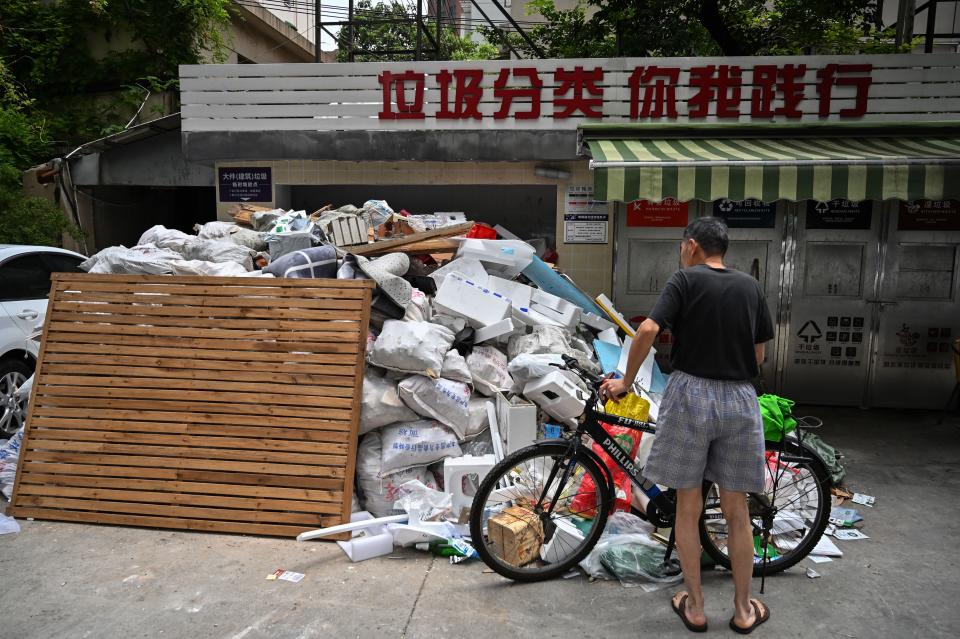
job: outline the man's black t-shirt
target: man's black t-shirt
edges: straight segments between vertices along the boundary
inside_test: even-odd
[[[668,281],[649,316],[662,328],[669,328],[674,336],[670,361],[672,368],[699,377],[724,380],[750,380],[759,374],[754,345],[768,341],[774,337],[771,317],[759,283],[747,274],[733,269],[717,269],[703,264],[677,271]]]

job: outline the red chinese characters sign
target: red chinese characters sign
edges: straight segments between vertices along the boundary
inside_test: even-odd
[[[410,70],[401,72],[384,71],[377,78],[382,91],[381,120],[423,120],[429,117],[441,120],[519,120],[583,118],[601,120],[605,117],[604,107],[611,101],[627,100],[630,120],[676,120],[682,117],[680,106],[685,107],[686,118],[693,120],[714,117],[721,119],[797,119],[809,114],[825,119],[833,114],[834,100],[845,100],[835,114],[842,118],[857,118],[866,115],[872,78],[872,64],[829,64],[817,69],[801,63],[759,64],[751,68],[725,64],[711,64],[682,69],[676,66],[638,65],[628,75],[625,88],[607,83],[603,67],[559,67],[551,72],[531,67],[503,68],[498,74],[486,76],[482,69],[459,68],[431,73]],[[481,109],[485,99],[494,107],[485,114]],[[428,80],[431,100],[427,100]],[[837,89],[844,91],[838,99]]]
[[[631,202],[627,205],[627,227],[686,227],[688,223],[688,214],[689,204],[669,198],[657,203],[642,200]]]

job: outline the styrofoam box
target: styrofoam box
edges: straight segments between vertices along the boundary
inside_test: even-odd
[[[579,322],[581,317],[581,309],[576,305],[561,298],[545,292],[539,289],[533,289],[530,304],[531,310],[557,322],[571,330],[573,330]]]
[[[480,328],[488,326],[507,318],[510,314],[511,305],[503,297],[487,288],[476,284],[456,273],[451,273],[446,276],[434,299],[434,306],[438,311],[466,319],[473,328]]]
[[[507,278],[514,278],[525,268],[530,264],[534,255],[534,248],[524,242],[515,240],[491,240],[467,239],[461,243],[457,253],[457,257],[473,257],[484,263],[489,273],[498,275]]]
[[[496,395],[496,418],[499,425],[499,433],[506,446],[505,454],[510,454],[533,443],[536,439],[537,433],[537,409],[534,404],[521,398],[514,398],[519,403],[514,403],[499,391]]]
[[[570,522],[562,519],[554,519],[556,526],[553,536],[549,542],[541,546],[540,553],[541,559],[548,563],[557,563],[567,557],[573,549],[578,548],[585,538],[582,532]]]
[[[569,423],[577,418],[584,411],[585,399],[580,399],[581,389],[561,369],[552,372],[541,378],[530,381],[524,387],[523,394],[526,398],[536,403],[546,412],[555,418]]]

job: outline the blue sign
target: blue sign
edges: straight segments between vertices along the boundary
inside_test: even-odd
[[[220,202],[269,202],[273,201],[272,188],[272,167],[218,167],[219,198]]]
[[[776,203],[765,203],[761,200],[751,199],[736,201],[725,199],[714,202],[713,209],[714,216],[719,217],[725,220],[729,228],[774,228],[776,221]]]

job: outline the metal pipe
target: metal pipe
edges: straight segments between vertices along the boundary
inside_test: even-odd
[[[506,11],[504,7],[498,2],[494,0],[493,4],[507,19],[514,28],[537,55],[540,58],[545,58],[545,54],[533,41],[514,19],[510,13]]]
[[[937,6],[940,0],[929,0],[927,12],[927,21],[924,53],[932,53],[935,35],[936,14]]]
[[[499,29],[499,28],[486,13],[485,13],[476,0],[470,0],[471,4],[490,25],[493,29]],[[505,36],[503,39],[505,44],[513,54],[519,58],[523,58],[517,50],[511,45],[509,38]]]
[[[322,15],[321,0],[315,0],[315,10],[314,15],[315,19],[314,32],[315,44],[314,48],[315,62],[322,62],[321,34],[322,24]]]

